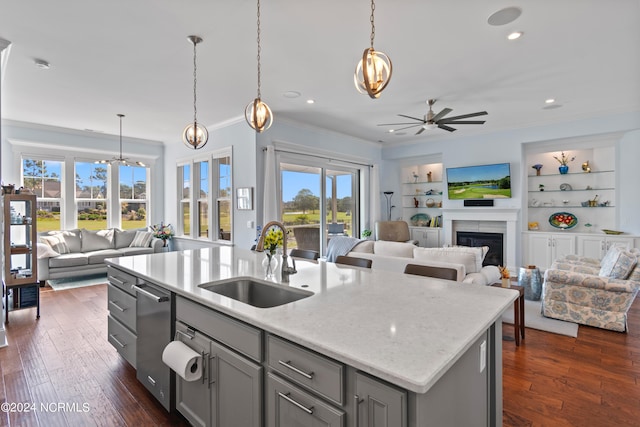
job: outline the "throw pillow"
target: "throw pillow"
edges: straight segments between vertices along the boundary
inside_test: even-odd
[[[61,233],[51,235],[47,236],[41,236],[40,238],[41,242],[45,243],[52,249],[59,254],[66,254],[71,252],[65,240],[65,236]]]
[[[113,240],[114,234],[113,229],[105,230],[100,230],[96,231],[83,229],[81,230],[82,252],[88,252],[100,250],[111,249],[113,248]]]
[[[636,248],[634,248],[630,250],[631,253],[636,256],[637,262],[636,266],[633,268],[631,272],[627,278],[627,280],[631,280],[633,281],[640,282],[640,249]]]
[[[413,258],[413,251],[416,246],[410,243],[399,242],[385,241],[379,240],[374,242],[374,253],[377,255],[382,255],[398,257]]]
[[[450,248],[443,248],[446,249],[455,249],[474,254],[476,261],[476,272],[480,272],[483,266],[482,265],[485,257],[488,252],[489,248],[488,246],[477,247],[459,246],[454,246]]]
[[[55,257],[59,256],[60,254],[54,250],[48,245],[50,244],[38,242],[37,245],[37,258],[40,259]]]
[[[413,257],[417,260],[437,263],[462,264],[465,268],[465,275],[476,272],[476,263],[475,254],[463,251],[444,251],[445,248],[415,248],[413,252]]]
[[[150,232],[142,231],[136,231],[136,233],[130,245],[130,247],[146,247],[150,246],[151,241],[154,235]]]
[[[630,274],[638,262],[636,255],[621,248],[612,246],[603,260],[603,263],[598,276],[616,279],[626,279]],[[610,250],[615,248],[615,251]]]
[[[114,241],[114,245],[116,249],[127,247],[131,247],[130,246],[138,230],[133,229],[129,230],[123,230],[115,229]]]

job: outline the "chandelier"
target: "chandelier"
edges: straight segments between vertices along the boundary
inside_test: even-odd
[[[123,158],[122,145],[122,118],[126,116],[123,114],[116,114],[119,118],[119,143],[120,149],[118,157],[114,157],[109,160],[101,160],[94,162],[101,164],[118,164],[124,166],[140,166],[144,168],[145,164],[139,161],[133,162],[134,163],[129,162],[128,158]]]

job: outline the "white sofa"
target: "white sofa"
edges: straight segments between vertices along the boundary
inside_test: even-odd
[[[37,270],[38,280],[42,283],[46,280],[82,276],[106,272],[105,259],[131,255],[148,254],[162,251],[164,241],[153,237],[153,234],[145,229],[123,230],[113,228],[95,231],[83,229],[62,230],[39,233],[38,245],[38,266]]]
[[[500,281],[501,276],[497,266],[481,266],[489,247],[465,247],[423,248],[410,243],[394,242],[379,240],[375,241],[365,241],[358,243],[346,256],[372,259],[372,269],[379,269],[403,273],[407,264],[414,264],[455,269],[457,273],[457,281],[470,284],[487,285]]]

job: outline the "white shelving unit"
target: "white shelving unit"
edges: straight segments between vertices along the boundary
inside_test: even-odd
[[[432,223],[430,219],[441,215],[444,186],[443,181],[443,163],[425,163],[405,166],[401,168],[402,196],[402,215],[411,228],[412,239],[418,240],[420,246],[434,247],[442,245],[441,228],[441,222],[439,227],[431,227]]]

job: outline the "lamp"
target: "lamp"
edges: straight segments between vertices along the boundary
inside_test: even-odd
[[[197,124],[197,108],[196,103],[197,97],[196,93],[197,77],[196,48],[197,44],[203,41],[202,37],[192,35],[187,38],[193,45],[193,62],[194,66],[193,77],[193,97],[194,117],[193,122],[186,126],[182,135],[182,139],[185,145],[195,150],[204,147],[208,140],[208,132],[205,126]]]
[[[383,193],[386,199],[387,205],[387,220],[391,222],[391,210],[396,206],[391,205],[391,200],[394,193],[393,191],[385,191]]]
[[[374,20],[375,1],[371,0],[371,13],[370,17],[371,27],[371,34],[370,36],[371,46],[364,50],[362,58],[357,65],[354,76],[354,82],[357,90],[361,93],[366,93],[373,99],[379,98],[380,94],[386,87],[391,79],[392,71],[392,64],[390,58],[382,52],[374,50],[375,27]]]
[[[122,147],[122,118],[126,116],[123,114],[116,114],[119,118],[120,125],[119,140],[120,149],[119,153],[119,157],[114,157],[110,160],[101,160],[94,162],[101,164],[111,164],[115,163],[119,164],[123,166],[138,166],[145,167],[145,164],[139,161],[132,163],[128,161],[128,158],[123,158]]]
[[[271,110],[268,105],[261,100],[261,70],[260,55],[261,51],[260,28],[260,0],[258,0],[257,3],[257,84],[257,98],[248,104],[245,109],[245,119],[250,126],[259,133],[268,129],[272,125],[273,117]]]

